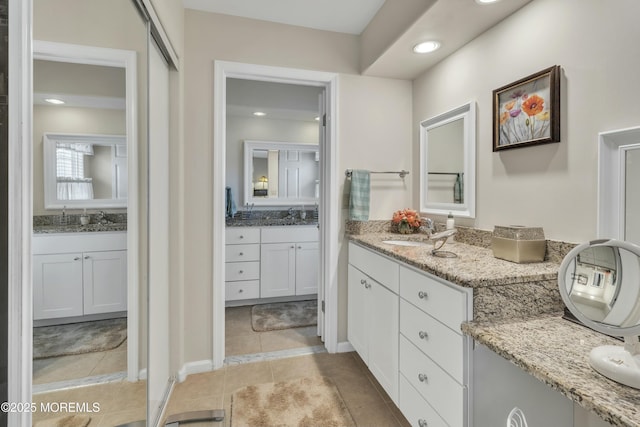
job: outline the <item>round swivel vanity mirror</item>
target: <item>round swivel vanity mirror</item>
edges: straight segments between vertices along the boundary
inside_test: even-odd
[[[583,324],[597,331],[608,335],[624,337],[625,342],[624,346],[605,345],[592,349],[589,356],[589,362],[593,369],[612,380],[636,388],[640,388],[640,246],[627,242],[611,239],[604,239],[582,244],[570,251],[561,263],[558,275],[559,291],[566,306]]]

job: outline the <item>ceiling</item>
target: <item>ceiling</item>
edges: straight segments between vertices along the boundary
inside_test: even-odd
[[[413,79],[457,50],[531,1],[532,0],[501,0],[491,4],[481,5],[474,0],[412,0],[412,3],[420,5],[424,1],[424,12],[418,15],[412,24],[405,28],[397,29],[387,45],[362,71],[363,74],[390,78]],[[383,0],[322,0],[322,7],[318,7],[318,0],[183,0],[183,5],[187,8],[330,31],[361,35],[379,11],[384,17],[393,15],[393,8],[397,10],[407,6],[406,0]],[[411,51],[415,44],[425,40],[437,40],[443,45],[440,49],[430,54],[417,55]],[[384,20],[391,26],[391,20]]]
[[[317,0],[182,0],[185,8],[256,19],[323,30],[359,35],[375,15],[386,0],[322,0],[320,8]]]

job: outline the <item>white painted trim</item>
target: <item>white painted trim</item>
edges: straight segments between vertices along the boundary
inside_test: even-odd
[[[339,353],[351,352],[355,351],[355,349],[350,342],[346,341],[338,343],[336,352]]]
[[[599,133],[598,150],[598,182],[597,237],[623,239],[624,233],[624,164],[621,164],[620,153],[624,150],[640,143],[640,127],[636,127]]]
[[[338,75],[333,73],[222,61],[214,61],[214,142],[212,151],[213,177],[213,293],[213,346],[212,353],[213,368],[217,369],[223,366],[225,354],[225,324],[224,265],[225,225],[223,213],[225,209],[224,193],[226,161],[226,79],[230,77],[254,80],[327,87],[330,102],[327,107],[330,142],[326,150],[321,149],[322,164],[324,165],[326,177],[321,196],[321,248],[325,281],[325,344],[329,352],[335,352],[337,347],[337,336],[338,286],[337,279],[338,257],[338,211],[337,153],[338,149],[337,126],[337,97]]]
[[[137,57],[134,51],[35,40],[33,44],[33,59],[107,66],[120,67],[125,69],[126,96],[125,94],[126,110],[127,163],[128,171],[127,234],[127,243],[128,319],[127,334],[128,340],[127,353],[128,379],[135,382],[138,378],[139,363],[138,359],[139,349],[139,245],[139,194],[138,190],[139,180],[138,162],[137,95]],[[29,99],[31,99],[31,87],[29,87]],[[31,121],[31,109],[29,109],[29,116]],[[31,260],[28,267],[31,268]]]
[[[189,362],[185,364],[181,368],[178,373],[178,381],[181,382],[185,381],[188,376],[192,374],[196,374],[205,372],[209,372],[213,370],[213,364],[212,360],[200,360],[202,361]]]
[[[9,46],[9,77],[8,168],[8,329],[8,402],[32,402],[32,330],[33,326],[31,272],[32,194],[32,59],[31,51],[32,9],[32,1],[16,0],[9,0],[8,12],[9,16],[8,40]],[[31,412],[8,412],[8,426],[28,426],[32,425]]]
[[[162,399],[159,403],[159,407],[158,409],[156,418],[152,425],[156,427],[161,427],[163,426],[162,422],[165,417],[168,404],[172,393],[175,387],[176,382],[175,377],[170,377],[167,382],[163,395]]]

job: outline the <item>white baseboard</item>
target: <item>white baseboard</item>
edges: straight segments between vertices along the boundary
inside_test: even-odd
[[[355,351],[355,349],[350,342],[346,341],[342,342],[339,342],[337,346],[336,352],[338,353],[351,352]]]
[[[200,360],[202,361],[189,362],[183,365],[183,367],[179,370],[178,375],[178,381],[182,382],[186,379],[188,375],[193,374],[212,371],[213,369],[213,360]]]
[[[147,369],[145,368],[141,369],[139,371],[138,379],[141,380],[146,380],[147,378]]]

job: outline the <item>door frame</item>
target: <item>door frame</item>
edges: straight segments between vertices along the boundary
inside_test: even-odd
[[[339,222],[337,156],[338,148],[337,125],[337,109],[338,75],[334,73],[215,60],[214,67],[214,118],[213,161],[213,290],[213,357],[212,361],[213,369],[218,369],[224,365],[225,351],[225,220],[223,213],[225,209],[226,139],[226,78],[232,78],[324,87],[326,88],[327,133],[326,142],[320,148],[320,152],[323,178],[320,199],[320,284],[323,288],[325,305],[324,328],[325,346],[331,354],[337,351],[338,341],[338,244]],[[322,295],[321,288],[318,295]]]
[[[139,276],[139,186],[138,159],[137,90],[137,55],[135,51],[79,45],[47,41],[33,40],[33,59],[124,68],[126,89],[125,95],[127,159],[128,177],[127,218],[127,378],[131,381],[137,381],[140,375],[139,366]],[[33,197],[33,189],[29,188],[29,198]],[[33,120],[31,108],[29,113],[31,124]],[[31,259],[28,266],[31,268]]]

